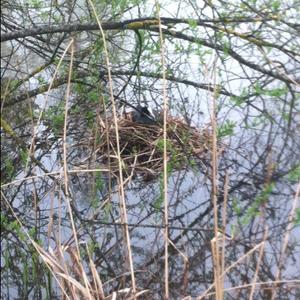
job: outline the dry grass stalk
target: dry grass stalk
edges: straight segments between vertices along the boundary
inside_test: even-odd
[[[162,70],[163,92],[163,188],[164,210],[164,222],[165,230],[164,234],[165,248],[164,254],[165,258],[165,267],[164,271],[165,285],[165,300],[169,299],[169,269],[168,254],[169,240],[168,217],[169,214],[168,209],[168,161],[167,138],[167,119],[168,111],[169,107],[167,91],[166,69],[165,56],[165,47],[160,16],[160,7],[158,1],[156,1],[156,5],[157,11],[159,32],[160,48],[161,60]]]
[[[88,254],[90,266],[91,272],[92,270],[92,275],[95,292],[96,296],[98,295],[100,299],[104,299],[105,298],[104,293],[103,286],[102,282],[98,273],[95,265],[90,254],[90,252],[86,243],[86,249]]]
[[[219,245],[219,241],[218,208],[217,198],[218,194],[218,156],[217,133],[217,121],[216,116],[217,110],[217,106],[216,73],[217,57],[215,53],[215,57],[213,61],[212,76],[213,85],[215,86],[211,99],[211,110],[210,115],[212,127],[212,174],[211,178],[212,186],[212,200],[213,204],[214,226],[214,238],[212,241],[212,250],[214,266],[214,275],[216,294],[216,300],[223,300],[223,279],[221,275],[221,270],[223,265],[222,258],[224,258],[220,252]]]
[[[63,141],[63,159],[64,181],[64,192],[66,196],[65,199],[67,206],[71,224],[74,238],[77,252],[76,258],[78,262],[75,264],[80,270],[75,269],[80,274],[84,281],[86,294],[84,294],[88,299],[92,299],[92,294],[91,296],[89,284],[81,259],[80,255],[79,242],[77,237],[77,233],[73,216],[73,214],[70,202],[71,201],[69,192],[68,179],[67,151],[67,133],[68,115],[69,97],[70,99],[71,81],[73,68],[74,50],[74,41],[75,40],[71,39],[70,46],[71,50],[70,61],[67,86],[65,98],[65,113],[64,118]],[[75,253],[72,257],[74,258]]]
[[[255,246],[245,254],[242,256],[236,261],[224,270],[224,271],[221,275],[221,277],[224,277],[226,274],[228,272],[233,268],[239,264],[241,262],[246,259],[254,252],[258,249],[262,247],[265,242],[264,241]],[[197,296],[197,300],[200,300],[205,298],[207,296],[212,294],[208,294],[208,293],[211,289],[215,287],[215,282],[205,291],[204,291],[202,295],[198,297]],[[216,293],[211,293],[214,294]],[[224,292],[224,289],[223,290]]]
[[[59,272],[63,272],[64,270],[63,269],[58,262],[57,258],[53,256],[50,252],[46,252],[43,248],[32,239],[30,235],[25,228],[13,209],[9,202],[1,190],[1,200],[2,198],[9,209],[10,209],[13,215],[19,224],[21,228],[43,261],[57,282],[60,287],[62,292],[66,298],[66,299],[70,299],[70,298],[66,292],[66,290],[60,279],[57,275],[57,271]]]
[[[92,1],[88,0],[91,6],[99,28],[103,41],[103,45],[107,70],[108,73],[110,97],[112,105],[114,126],[115,128],[116,143],[116,147],[117,151],[116,152],[118,164],[119,174],[118,172],[119,184],[119,192],[121,216],[122,222],[124,225],[124,232],[127,248],[128,253],[129,269],[130,267],[132,285],[133,295],[137,294],[136,293],[136,285],[134,271],[132,255],[130,238],[128,226],[127,213],[125,198],[124,190],[123,175],[122,166],[123,162],[122,162],[120,146],[119,140],[119,132],[117,118],[117,114],[114,96],[112,78],[108,51],[106,42],[106,38],[99,18],[96,11],[95,7]]]
[[[133,291],[129,288],[125,288],[121,290],[119,290],[116,292],[114,292],[110,295],[104,298],[104,300],[115,300],[122,299],[131,300],[139,297],[149,292],[149,290],[143,290],[136,293],[135,295],[131,296],[132,292]],[[139,299],[143,299],[142,297]]]
[[[279,263],[277,267],[277,271],[275,277],[275,282],[280,280],[281,273],[285,258],[286,254],[286,252],[289,240],[290,233],[294,224],[294,220],[297,206],[298,206],[300,193],[300,182],[299,182],[292,205],[291,211],[290,211],[288,220],[288,224],[281,251],[279,261]],[[275,286],[272,295],[272,300],[274,300],[276,296],[276,284]]]
[[[223,232],[222,236],[222,243],[221,247],[222,251],[221,256],[221,273],[224,273],[225,269],[225,247],[226,235],[227,215],[227,206],[228,196],[228,192],[229,176],[227,171],[225,174],[224,193],[224,198],[222,214],[222,224],[224,234]],[[224,286],[224,277],[220,280],[222,280],[222,286]]]
[[[267,289],[272,291],[274,287],[273,288],[274,285],[283,284],[289,285],[292,289],[294,287],[298,288],[300,284],[300,280],[283,280],[279,281],[274,281],[258,282],[247,284],[242,285],[224,289],[224,292],[229,292],[239,290],[239,289],[252,288],[256,289],[261,288],[265,290]],[[208,297],[213,296],[216,294],[214,293],[209,293],[205,295]],[[199,299],[204,299],[202,298],[196,298]],[[266,286],[265,288],[262,286]]]
[[[223,285],[222,285],[224,278],[223,276],[220,276],[221,267],[222,263],[221,259],[222,255],[222,250],[220,246],[220,241],[223,241],[223,235],[218,235],[217,238],[215,236],[211,241],[212,256],[213,262],[213,266],[214,276],[216,295],[216,299],[218,300],[223,299]]]
[[[249,300],[252,300],[255,290],[255,284],[257,279],[260,266],[260,264],[262,260],[264,252],[265,244],[266,239],[267,241],[268,233],[268,226],[266,225],[263,241],[262,247],[260,248],[259,255],[256,267],[255,273],[253,277],[251,291],[249,296]]]

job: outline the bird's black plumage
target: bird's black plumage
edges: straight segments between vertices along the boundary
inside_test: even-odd
[[[157,124],[157,123],[154,118],[151,114],[149,110],[146,106],[137,106],[132,116],[133,121],[137,123],[149,125],[153,125]]]

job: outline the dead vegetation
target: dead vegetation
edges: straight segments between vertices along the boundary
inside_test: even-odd
[[[124,178],[128,178],[129,176],[138,177],[145,182],[157,179],[163,171],[163,130],[161,124],[151,125],[139,124],[125,118],[118,118],[119,139],[123,168]],[[173,171],[195,167],[197,165],[207,166],[211,160],[210,155],[212,139],[212,134],[208,127],[200,129],[190,126],[181,119],[169,116],[168,118],[167,137],[168,163],[170,167],[169,172]],[[98,124],[98,129],[95,135],[91,137],[90,142],[94,147],[97,160],[110,169],[113,176],[117,177],[118,171],[118,161],[116,155],[117,138],[116,138],[114,124],[108,120],[105,122],[101,120]]]

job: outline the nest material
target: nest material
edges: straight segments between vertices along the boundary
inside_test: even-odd
[[[158,178],[163,169],[163,130],[161,125],[146,125],[133,122],[125,118],[120,118],[118,122],[120,152],[123,166],[124,178],[140,176],[143,181],[147,181]],[[167,147],[169,171],[179,170],[194,166],[195,162],[207,165],[210,160],[210,152],[212,140],[211,132],[206,128],[200,130],[189,126],[182,120],[173,117],[168,117],[167,124]],[[119,166],[116,153],[117,145],[116,132],[113,122],[109,122],[109,126],[105,126],[101,121],[98,128],[97,149],[97,160],[110,169],[113,174],[118,178]]]

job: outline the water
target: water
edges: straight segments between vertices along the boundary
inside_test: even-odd
[[[82,279],[78,275],[71,255],[66,250],[60,258],[57,250],[64,246],[75,247],[75,243],[67,203],[70,200],[84,267],[88,278],[92,278],[84,242],[89,246],[92,259],[104,285],[105,294],[131,286],[128,271],[128,257],[121,218],[117,179],[112,178],[112,196],[108,197],[108,174],[102,170],[108,167],[100,162],[99,146],[106,136],[96,138],[100,115],[104,121],[103,107],[99,99],[107,100],[106,82],[102,82],[102,91],[99,92],[99,70],[103,70],[103,59],[96,47],[91,55],[76,66],[87,73],[78,80],[88,85],[84,89],[74,83],[68,118],[67,157],[69,190],[65,192],[62,132],[65,92],[65,86],[50,93],[49,101],[45,108],[47,112],[40,124],[36,125],[37,116],[45,102],[45,97],[40,95],[31,101],[33,115],[29,113],[29,101],[3,109],[3,114],[29,148],[34,127],[36,131],[35,157],[44,167],[44,171],[30,160],[28,165],[26,155],[21,153],[14,140],[4,134],[1,149],[3,158],[1,167],[4,171],[2,192],[25,227],[20,227],[4,199],[1,200],[2,214],[2,251],[1,298],[6,299],[58,299],[62,297],[61,289],[22,231],[26,230],[49,254],[52,249],[59,264],[67,263],[68,274],[83,284]],[[220,146],[223,150],[219,158],[218,188],[219,224],[221,223],[224,203],[225,173],[229,173],[227,214],[225,258],[226,268],[263,240],[266,224],[269,228],[263,260],[260,264],[257,281],[262,282],[274,281],[287,228],[287,222],[297,186],[297,175],[293,179],[289,173],[300,160],[298,149],[300,145],[296,104],[291,109],[292,95],[287,91],[287,96],[272,97],[264,94],[265,103],[260,97],[249,97],[248,102],[238,105],[229,97],[219,96],[218,125],[222,126],[229,120],[234,124],[232,133],[222,137]],[[211,242],[213,235],[213,211],[211,199],[210,163],[186,165],[170,173],[168,186],[170,240],[174,245],[169,248],[169,266],[171,298],[176,300],[188,295],[195,298],[205,291],[213,281]],[[164,284],[163,275],[164,255],[162,187],[161,173],[146,183],[138,174],[126,185],[125,194],[133,260],[138,289],[149,289],[148,299],[162,299]],[[191,122],[193,127],[200,128],[210,123],[211,94],[205,91],[173,83],[169,86],[170,114]],[[122,96],[133,105],[147,102],[151,108],[162,108],[162,85],[160,81],[134,76]],[[200,63],[199,55],[190,55],[188,62],[183,62],[185,56],[170,46],[167,64],[170,70],[176,61],[182,62],[174,70],[174,74],[198,82],[211,82],[209,70],[199,75],[199,69],[211,67],[211,57],[208,53],[202,57],[207,65]],[[51,51],[37,55],[21,48],[9,61],[13,67],[6,69],[2,67],[2,76],[13,78],[23,78],[41,64]],[[235,61],[229,59],[218,63],[219,70],[231,70],[230,75],[218,78],[223,87],[237,95],[242,95],[244,88],[251,93],[257,88],[251,81],[236,79],[242,67]],[[299,278],[299,227],[295,224],[290,234],[290,240],[283,263],[281,279],[290,280]],[[233,287],[252,282],[259,255],[257,251],[225,274],[225,287]],[[136,46],[129,38],[136,36],[130,32],[127,41],[122,44],[122,37],[111,35],[111,39],[117,42],[110,48],[113,54],[117,47],[119,60],[112,62],[116,68],[123,67],[123,57],[128,59],[128,48],[135,52]],[[278,299],[299,299],[300,290],[296,283],[284,283],[278,287]],[[53,67],[40,73],[41,79],[33,78],[17,92],[23,93],[39,86],[43,78],[47,83],[53,74]],[[159,64],[159,54],[153,55],[149,61],[145,51],[141,70],[155,71]],[[249,299],[249,288],[228,292],[225,299]],[[257,289],[254,299],[270,299],[270,286]],[[91,40],[81,46],[86,49],[100,41],[93,35],[84,35]],[[8,44],[1,44],[4,51],[3,57],[13,51]],[[121,79],[115,79],[116,94],[124,84]],[[185,269],[184,256],[188,258],[189,268]],[[33,178],[8,184],[28,176]],[[292,122],[285,117],[291,110]],[[65,70],[58,73],[63,76],[68,65],[66,61]],[[26,64],[19,63],[26,56]]]

